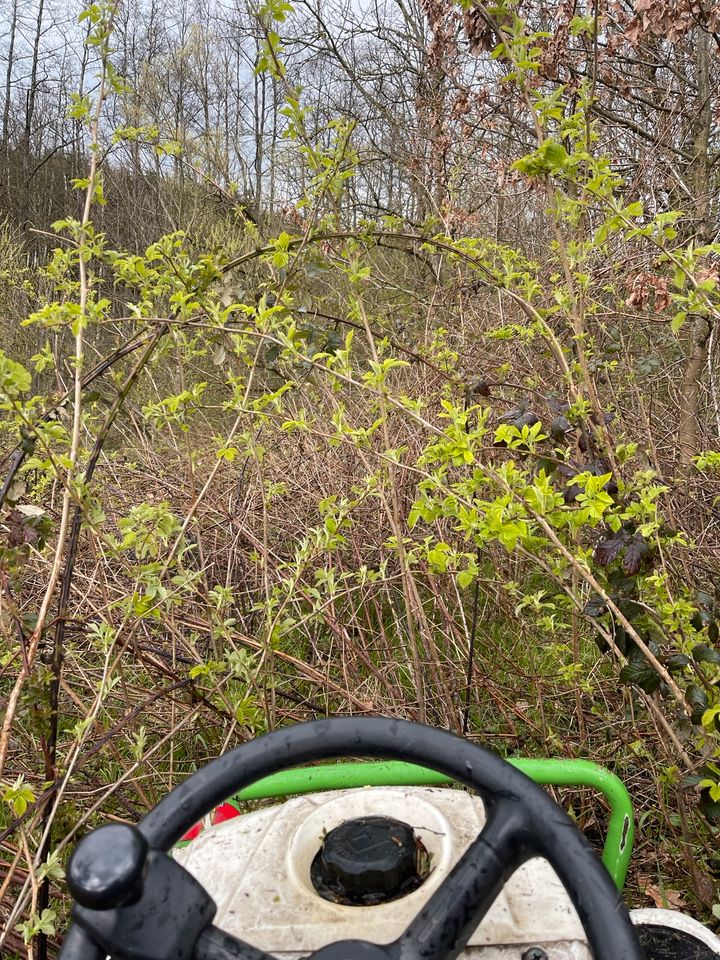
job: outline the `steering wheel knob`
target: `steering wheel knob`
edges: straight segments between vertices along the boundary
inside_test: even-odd
[[[67,883],[74,898],[81,906],[96,910],[106,910],[129,903],[138,898],[141,893],[148,852],[148,843],[144,836],[134,827],[122,824],[108,824],[89,833],[78,844],[68,864]]]

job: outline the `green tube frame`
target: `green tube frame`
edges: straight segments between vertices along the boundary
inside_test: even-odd
[[[604,795],[611,809],[602,857],[603,862],[619,890],[623,888],[632,851],[634,836],[634,821],[632,803],[628,792],[621,780],[609,771],[591,761],[574,760],[513,758],[508,761],[536,783],[543,785],[581,787],[589,787]],[[452,783],[452,779],[428,768],[409,763],[382,761],[357,763],[339,763],[290,769],[263,779],[238,793],[231,800],[236,803],[341,789],[358,788],[368,786],[434,786]]]

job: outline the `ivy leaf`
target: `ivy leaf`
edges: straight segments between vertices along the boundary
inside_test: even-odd
[[[562,415],[558,415],[552,422],[550,426],[550,435],[554,441],[561,443],[565,440],[565,436],[572,428],[568,419]]]
[[[714,607],[714,600],[712,595],[704,591],[698,590],[695,596],[696,601],[700,606],[709,610]]]
[[[679,673],[691,663],[690,658],[683,654],[674,654],[666,658],[665,665],[670,673],[673,674]]]
[[[602,566],[607,566],[618,557],[626,541],[626,537],[625,532],[621,531],[613,536],[597,544],[594,551],[595,560]]]
[[[692,774],[685,777],[681,783],[681,787],[686,790],[693,790],[700,793],[698,807],[710,824],[720,825],[720,802],[712,800],[709,788],[703,786],[707,781],[712,781],[718,776],[713,770],[705,766],[700,769],[699,774]]]
[[[691,652],[693,659],[697,662],[703,662],[707,663],[720,664],[720,651],[703,643],[699,643],[694,646]]]
[[[519,429],[523,426],[532,426],[541,420],[533,411],[528,409],[528,402],[524,400],[519,403],[518,406],[499,417],[499,421],[510,423]]]
[[[686,689],[685,694],[687,701],[691,708],[691,722],[696,725],[700,726],[703,715],[708,706],[708,700],[705,691],[696,684],[690,684]]]
[[[474,383],[470,389],[471,394],[482,397],[489,397],[491,392],[489,383],[483,379],[479,379]]]
[[[645,540],[635,535],[631,540],[625,552],[622,562],[622,567],[625,573],[629,576],[634,576],[639,572],[643,559],[649,553],[649,548]]]
[[[702,791],[698,806],[708,822],[716,826],[720,824],[720,802],[711,800],[709,791]]]
[[[344,346],[344,340],[337,330],[331,330],[329,333],[323,348],[323,352],[329,354],[334,354]]]
[[[639,687],[647,693],[653,693],[660,687],[660,677],[652,666],[643,658],[642,660],[638,659],[629,660],[621,669],[619,677],[622,683],[633,684]]]
[[[587,602],[583,608],[582,613],[584,616],[596,619],[606,612],[606,608],[605,601],[599,596],[594,596]]]

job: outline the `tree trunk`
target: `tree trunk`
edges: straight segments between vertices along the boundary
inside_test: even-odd
[[[14,53],[17,24],[17,16],[18,0],[13,0],[10,28],[7,66],[5,86],[5,97],[3,113],[2,132],[3,143],[7,153],[9,149],[8,141],[9,133],[9,123],[11,96],[12,90],[12,74],[14,63]]]
[[[690,180],[693,185],[696,200],[695,213],[694,235],[699,243],[707,243],[711,238],[710,208],[711,168],[709,153],[709,142],[712,119],[712,93],[709,74],[710,40],[708,33],[698,27],[696,34],[695,56],[697,85],[697,109],[694,119],[694,155],[692,163]],[[697,316],[692,323],[691,337],[680,396],[680,415],[677,437],[679,454],[686,469],[691,464],[692,458],[698,451],[699,428],[698,415],[701,381],[707,360],[711,327],[707,317]]]
[[[45,0],[40,0],[38,10],[33,47],[30,82],[28,93],[24,135],[23,139],[25,150],[29,152],[37,91],[37,81],[40,41],[42,34],[42,26]]]
[[[696,317],[692,326],[690,354],[687,360],[680,396],[680,413],[678,431],[678,446],[681,459],[687,467],[692,463],[692,458],[698,451],[698,438],[699,434],[698,411],[702,375],[707,362],[708,346],[711,330],[710,324],[705,317]]]

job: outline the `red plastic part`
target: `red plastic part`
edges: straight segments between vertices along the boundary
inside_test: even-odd
[[[203,824],[200,822],[198,822],[183,836],[181,842],[186,842],[190,841],[194,839],[202,832],[203,828]]]
[[[240,812],[236,806],[229,802],[225,802],[214,809],[212,820],[213,825],[221,823],[225,821],[233,819],[239,816]]]

